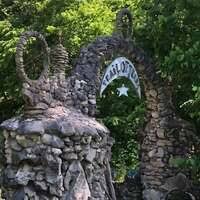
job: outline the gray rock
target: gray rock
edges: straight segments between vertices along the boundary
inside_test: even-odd
[[[60,149],[56,148],[52,148],[51,150],[54,155],[58,155],[62,154],[62,151]]]
[[[69,161],[63,161],[62,166],[62,171],[65,172],[68,170],[69,165]]]
[[[19,127],[17,131],[22,134],[38,134],[40,135],[44,133],[44,127],[42,121],[28,120],[26,121],[24,121],[20,122]]]
[[[96,155],[96,149],[90,148],[88,152],[88,153],[85,158],[87,161],[92,163]]]
[[[47,167],[45,173],[46,171],[45,176],[47,178],[45,178],[48,183],[53,184],[57,184],[55,183],[59,182],[60,177],[59,172],[59,170],[54,169]]]
[[[57,120],[50,120],[48,119],[44,121],[44,123],[45,133],[52,134],[59,134],[60,132],[60,128]]]
[[[79,161],[73,161],[68,170],[64,179],[64,184],[65,188],[69,191],[66,195],[65,198],[65,200],[76,200],[80,199],[84,200],[88,200],[89,197],[91,197],[91,195],[89,187],[85,176],[85,173]]]
[[[70,153],[74,152],[74,148],[72,147],[65,147],[63,150],[64,153]]]
[[[46,134],[44,134],[41,139],[44,144],[51,145],[52,141],[52,135]]]
[[[65,161],[73,160],[77,160],[78,159],[78,155],[75,153],[64,153],[66,154],[62,155],[63,159],[67,160]]]
[[[76,80],[75,83],[75,90],[77,90],[81,88],[81,82],[78,80]]]
[[[163,148],[159,147],[157,150],[157,151],[156,155],[160,158],[164,157],[164,152]]]
[[[0,128],[2,128],[10,131],[14,131],[18,129],[19,125],[19,118],[13,118],[9,119],[5,121],[1,124],[0,123]]]
[[[86,137],[82,137],[81,142],[84,144],[90,144],[92,139],[92,136],[88,136]]]
[[[96,99],[89,99],[89,103],[92,105],[96,105]]]
[[[75,152],[81,152],[82,148],[80,144],[76,144],[74,147]]]
[[[54,135],[44,134],[41,139],[42,139],[42,142],[47,145],[57,148],[63,148],[64,146],[64,142],[58,137]]]
[[[27,200],[32,199],[36,200],[40,200],[37,194],[36,195],[36,191],[34,191],[34,188],[26,186],[27,187],[24,187],[25,192],[28,198],[27,199]]]
[[[47,191],[48,188],[46,182],[44,181],[36,181],[33,183],[37,186],[35,187],[38,187],[39,190]]]
[[[156,149],[154,149],[152,150],[148,153],[149,154],[147,155],[151,158],[155,156],[156,154]]]
[[[16,138],[17,143],[21,145],[21,146],[25,148],[30,147],[36,145],[32,142],[34,141],[32,141],[28,138],[27,138],[23,135],[17,135]]]
[[[158,119],[159,117],[159,113],[157,112],[152,112],[151,114],[153,118],[154,118]]]
[[[60,132],[65,136],[70,136],[74,134],[75,134],[75,129],[73,125],[74,124],[70,122],[66,122],[64,121],[59,124],[60,126]]]
[[[63,190],[62,192],[61,187],[55,187],[55,185],[50,185],[49,190],[50,194],[61,197],[63,193]]]
[[[165,137],[165,132],[164,134],[165,130],[163,129],[159,129],[158,128],[157,133],[158,138],[160,138],[164,139]]]
[[[13,195],[12,200],[24,200],[26,195],[25,194],[24,190],[22,187],[21,189],[16,191]]]
[[[39,200],[49,200],[49,197],[42,195],[40,197],[41,199]],[[54,199],[55,200],[54,198],[53,196],[52,200]],[[58,198],[56,200],[60,200]]]
[[[46,182],[44,181],[36,181],[33,183],[37,186],[35,187],[38,187],[39,190],[42,190],[47,191],[48,188]]]
[[[5,168],[4,173],[4,178],[14,180],[15,178],[16,172],[17,174],[17,169],[13,167],[12,167],[9,165]]]
[[[159,191],[157,191],[153,189],[147,189],[149,190],[144,190],[143,192],[143,196],[144,200],[161,200],[163,196],[163,194]]]
[[[48,107],[48,105],[44,103],[41,102],[39,103],[33,108],[37,109],[46,110]]]
[[[86,101],[87,97],[87,96],[80,92],[77,92],[77,96],[79,100],[84,101]]]
[[[176,176],[168,178],[165,183],[162,187],[162,189],[169,191],[175,190],[176,189],[182,191],[187,190],[190,186],[189,182],[186,176],[182,173],[178,173]]]
[[[48,183],[55,184],[57,180],[57,177],[58,175],[56,171],[52,171],[50,168],[46,168],[46,178],[45,179]]]
[[[45,175],[43,171],[38,171],[40,172],[37,172],[36,176],[36,180],[39,181],[45,180],[44,179],[44,177]]]
[[[30,180],[32,180],[32,182],[35,178],[35,174],[32,170],[32,168],[28,165],[24,165],[23,167],[18,170],[16,175],[15,178],[16,182],[21,185],[27,185]]]
[[[55,136],[53,136],[53,139],[52,146],[58,148],[63,148],[64,147],[64,143],[59,137]]]
[[[150,90],[149,93],[152,97],[157,97],[157,91],[155,90]]]

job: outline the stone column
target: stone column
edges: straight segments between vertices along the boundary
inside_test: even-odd
[[[172,106],[171,97],[171,93],[169,89],[160,82],[154,87],[148,83],[148,90],[145,91],[147,100],[147,120],[146,125],[143,132],[143,138],[141,146],[141,176],[142,182],[144,186],[143,197],[146,200],[164,200],[167,194],[171,191],[175,189],[182,191],[186,191],[190,188],[189,181],[189,175],[187,170],[182,170],[180,174],[180,169],[172,165],[172,160],[176,158],[186,158],[186,156],[190,155],[193,142],[194,134],[194,130],[191,124],[183,120],[179,117],[175,113]]]

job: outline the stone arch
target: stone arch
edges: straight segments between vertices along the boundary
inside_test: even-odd
[[[73,86],[76,90],[76,81],[84,83],[81,92],[87,98],[82,100],[80,97],[75,103],[75,107],[79,108],[83,113],[91,116],[95,116],[96,102],[96,96],[100,87],[101,77],[99,72],[104,62],[112,59],[114,55],[123,56],[127,58],[133,62],[141,80],[144,85],[144,92],[146,99],[146,104],[147,108],[145,124],[140,133],[141,137],[140,149],[141,153],[141,159],[140,170],[142,183],[144,187],[143,196],[144,200],[159,200],[164,199],[165,193],[171,191],[166,188],[163,188],[168,178],[176,176],[178,169],[171,166],[170,163],[170,159],[174,157],[183,157],[190,153],[192,144],[191,138],[195,135],[190,131],[193,130],[192,126],[187,122],[181,119],[175,112],[172,104],[170,87],[160,76],[156,71],[155,65],[151,61],[142,49],[138,48],[131,38],[124,34],[121,29],[123,26],[123,22],[117,21],[117,26],[113,36],[101,37],[98,38],[80,51],[80,55],[77,61],[75,69],[72,73],[75,81]],[[120,11],[117,17],[117,20],[121,20],[123,15],[128,15],[129,21],[130,22],[132,21],[131,16],[127,9]],[[130,33],[130,23],[127,31]],[[77,91],[77,94],[81,91]],[[82,102],[87,102],[83,104]]]
[[[137,47],[132,40],[128,39],[118,36],[112,36],[108,37],[102,37],[98,38],[93,42],[86,47],[81,50],[79,58],[75,69],[72,74],[77,78],[75,79],[86,81],[89,93],[93,95],[96,95],[100,87],[101,78],[99,72],[104,61],[113,59],[113,55],[117,55],[126,57],[133,62],[135,66],[144,85],[144,93],[148,93],[151,89],[151,93],[156,93],[160,89],[165,97],[163,97],[169,99],[168,103],[168,107],[170,107],[170,100],[168,92],[168,88],[166,86],[164,87],[165,84],[157,73],[155,68],[148,57],[143,50]],[[148,104],[149,95],[147,94],[146,96]]]
[[[115,30],[112,36],[99,37],[91,43],[86,47],[81,49],[79,57],[77,61],[75,69],[72,74],[76,79],[84,81],[87,85],[85,93],[92,95],[96,95],[100,87],[102,77],[101,77],[99,72],[102,68],[103,63],[107,60],[112,60],[115,55],[122,56],[127,58],[134,63],[134,64],[142,82],[144,85],[144,93],[146,97],[147,101],[147,106],[150,111],[152,111],[151,106],[152,98],[160,94],[162,95],[162,99],[165,99],[165,105],[170,111],[173,107],[171,101],[171,95],[169,89],[167,85],[160,77],[156,70],[155,66],[150,59],[146,54],[143,49],[139,48],[131,38],[132,28],[132,16],[128,9],[124,8],[117,14],[116,21],[116,25]],[[90,106],[89,113],[85,114],[94,115],[95,111],[94,112],[95,106]],[[127,16],[129,22],[123,22],[123,17]],[[81,109],[83,112],[85,111]]]

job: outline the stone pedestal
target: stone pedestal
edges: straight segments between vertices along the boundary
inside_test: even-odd
[[[21,199],[28,200],[80,200],[78,199],[87,200],[105,200],[111,195],[109,183],[111,182],[106,174],[109,174],[108,164],[113,140],[109,137],[107,129],[102,125],[93,119],[83,115],[79,112],[62,107],[50,108],[42,119],[31,119],[15,118],[6,121],[0,126],[4,129],[5,145],[5,156],[6,162],[3,171],[3,186],[2,190],[3,196],[6,200],[17,200]]]

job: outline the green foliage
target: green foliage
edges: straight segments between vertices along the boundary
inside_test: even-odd
[[[200,103],[199,99],[200,67],[199,68],[200,60],[200,45],[199,41],[200,35],[200,22],[199,24],[200,16],[199,12],[200,4],[200,0],[195,0],[191,1],[187,0],[181,1],[180,0],[176,1],[175,0],[165,1],[152,0],[150,1],[139,1],[140,7],[144,12],[145,23],[136,30],[136,39],[149,53],[157,64],[158,69],[164,78],[168,78],[173,84],[173,99],[176,109],[183,118],[190,121],[196,125],[197,129],[197,134],[200,135],[200,117],[199,113]],[[199,179],[199,155],[195,153],[192,157],[184,160],[185,167],[192,169]]]
[[[149,53],[157,64],[158,70],[160,70],[163,77],[168,78],[172,81],[174,92],[174,102],[177,109],[184,118],[192,120],[199,128],[199,116],[196,112],[200,105],[197,96],[193,90],[193,86],[199,86],[200,78],[200,70],[199,66],[200,62],[200,45],[199,41],[200,35],[200,26],[199,22],[200,18],[199,11],[200,5],[200,1],[196,0],[190,1],[186,0],[182,1],[164,1],[152,0],[150,1],[140,1],[138,5],[143,12],[144,18],[144,25],[137,28],[136,35],[136,39]],[[185,103],[192,101],[192,104]]]
[[[21,102],[22,101],[18,100],[19,94],[19,84],[17,79],[16,78],[16,73],[14,61],[14,57],[16,45],[19,36],[23,30],[22,28],[20,29],[16,28],[16,30],[8,20],[3,20],[5,21],[0,21],[0,74],[0,85],[1,83],[0,92],[0,110],[1,116],[0,120],[12,116],[16,110],[16,106],[20,104],[21,106]]]
[[[100,35],[107,35],[111,33],[113,28],[112,23],[114,19],[115,15],[107,6],[107,5],[102,2],[104,1],[98,0],[93,0],[89,1],[81,1],[79,4],[78,8],[76,7],[69,8],[57,15],[57,19],[60,23],[59,24],[56,28],[61,30],[65,39],[66,46],[72,51],[69,52],[73,55],[76,54],[79,50],[80,46],[91,41],[96,37]]]
[[[189,115],[192,119],[196,119],[196,120],[199,125],[200,121],[200,86],[194,86],[193,84],[192,88],[192,92],[193,90],[194,94],[193,98],[190,99],[185,102],[181,105],[181,108],[183,108],[185,112],[189,113]]]
[[[192,156],[186,159],[180,158],[176,158],[171,160],[171,164],[175,167],[178,167],[182,169],[190,169],[191,173],[191,175],[193,179],[196,183],[200,183],[200,157],[196,155]]]
[[[138,148],[139,148],[137,131],[143,122],[144,118],[145,109],[144,108],[144,102],[139,99],[135,94],[132,84],[125,79],[121,79],[119,80],[115,80],[105,91],[102,99],[99,99],[99,116],[107,127],[111,130],[111,136],[115,139],[115,143],[112,149],[113,153],[112,158],[112,163],[113,167],[116,171],[117,175],[116,180],[120,181],[123,180],[125,174],[131,169],[136,169],[139,163],[139,159]],[[124,83],[129,89],[128,93],[130,97],[122,96],[118,96],[116,88],[120,87]]]
[[[0,90],[0,99],[1,117],[0,121],[10,117],[21,108],[22,102],[19,91],[20,91],[20,84],[16,76],[15,64],[14,60],[15,48],[18,39],[21,33],[25,30],[34,30],[39,31],[46,35],[48,42],[50,46],[58,41],[58,34],[62,33],[63,42],[69,51],[71,60],[73,63],[73,58],[76,57],[79,50],[82,45],[87,43],[93,39],[98,35],[107,34],[111,33],[112,29],[112,22],[115,14],[108,7],[108,6],[101,1],[94,1],[54,0],[47,0],[43,1],[39,0],[27,0],[5,1],[3,0],[0,4],[1,11],[0,14],[0,72],[0,81],[1,85]],[[28,58],[32,61],[34,56]],[[9,105],[13,104],[13,106]]]

